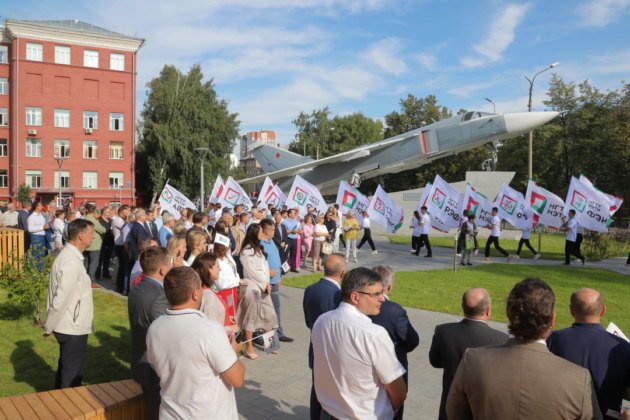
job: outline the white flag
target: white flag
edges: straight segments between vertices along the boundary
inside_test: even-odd
[[[417,206],[417,211],[420,212],[422,207],[427,205],[429,203],[427,203],[432,184],[429,182],[427,182],[419,200]]]
[[[432,225],[437,229],[448,232],[450,229],[460,227],[461,220],[463,196],[437,174],[429,193],[427,204],[427,209],[432,219]]]
[[[190,200],[176,189],[167,183],[164,188],[158,200],[162,210],[166,210],[173,215],[176,220],[179,220],[181,216],[180,211],[184,208],[196,208],[196,205]]]
[[[549,191],[539,186],[533,181],[529,179],[525,200],[531,207],[535,214],[534,221],[541,225],[556,229],[560,229],[563,223],[562,218],[564,207],[564,202],[561,198]]]
[[[494,204],[498,209],[498,216],[519,229],[531,229],[533,226],[534,212],[530,205],[525,200],[522,194],[505,184],[503,184],[501,189]]]
[[[355,216],[361,224],[363,220],[363,211],[367,211],[370,204],[370,200],[354,187],[347,182],[343,180],[340,182],[336,200],[336,204],[338,204],[340,212],[344,216],[351,210],[355,212]]]
[[[307,213],[309,208],[315,208],[315,213],[325,213],[327,210],[327,206],[319,190],[311,184],[298,175],[296,174],[292,187],[286,200],[285,204],[289,209],[297,207],[300,217],[304,217]]]
[[[260,192],[259,198],[260,206],[266,209],[270,203],[274,208],[280,208],[286,199],[286,195],[285,195],[277,184],[274,185],[272,181],[267,177]]]
[[[280,346],[279,343],[279,337],[278,330],[274,329],[265,333],[260,336],[263,342],[263,348],[266,354],[270,354],[278,350]]]
[[[610,210],[610,216],[612,217],[623,203],[623,198],[617,197],[603,192],[598,189],[594,186],[590,180],[581,174],[579,180],[586,185],[589,186],[599,193],[603,194],[603,196],[609,200]]]
[[[209,203],[214,204],[218,202],[219,202],[220,197],[222,194],[224,187],[224,183],[222,178],[221,175],[218,175],[215,182],[211,193],[209,197]]]
[[[273,190],[274,185],[272,181],[269,177],[266,177],[262,186],[259,192],[258,199],[258,206],[265,208],[267,207],[267,204],[265,198],[268,194],[272,192]]]
[[[394,233],[403,225],[403,210],[394,202],[380,185],[378,185],[377,189],[369,204],[368,210],[368,214],[372,221],[381,225],[388,233]]]
[[[223,207],[233,208],[237,205],[242,205],[245,212],[249,211],[253,206],[253,204],[247,194],[235,180],[230,176],[226,182],[219,200]]]
[[[629,341],[627,337],[617,325],[612,322],[609,322],[609,324],[606,329],[606,331],[610,333],[623,339],[628,342]]]
[[[575,218],[582,227],[602,233],[607,233],[610,220],[610,202],[603,194],[598,192],[593,188],[574,177],[572,177],[565,202],[564,213],[566,217],[571,209],[575,210],[576,214]]]
[[[475,215],[476,223],[481,226],[485,226],[492,223],[492,217],[491,213],[493,205],[488,198],[477,190],[472,185],[468,184],[464,195],[462,212],[463,214],[463,210],[468,210],[469,215]]]

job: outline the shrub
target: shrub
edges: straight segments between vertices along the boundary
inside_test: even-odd
[[[611,257],[615,257],[624,254],[625,246],[623,242],[617,240],[616,236],[611,233],[609,234],[602,234],[592,231],[585,231],[583,243],[584,255],[588,258],[606,259]]]

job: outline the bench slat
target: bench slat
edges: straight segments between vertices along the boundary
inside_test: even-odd
[[[35,412],[32,408],[22,396],[14,396],[9,398],[20,415],[25,419],[39,419]]]
[[[105,406],[106,410],[116,405],[116,401],[106,392],[97,384],[87,386],[87,390],[100,400]]]
[[[76,392],[88,403],[95,409],[97,415],[101,415],[105,413],[105,404],[97,398],[98,397],[91,392],[84,386],[75,388]]]
[[[21,417],[15,406],[13,405],[12,401],[8,398],[2,398],[4,399],[0,399],[0,411],[4,412],[4,415],[9,419],[21,419]]]
[[[72,419],[84,419],[85,417],[80,409],[76,406],[74,404],[62,390],[54,390],[48,392],[59,404],[68,414]]]
[[[120,405],[123,402],[128,399],[117,390],[109,383],[101,383],[103,384],[99,384],[102,389],[116,401],[116,406]]]
[[[26,401],[32,408],[37,414],[40,419],[46,420],[51,419],[55,419],[55,417],[42,402],[37,396],[36,394],[26,394],[22,396]]]
[[[89,418],[96,415],[96,410],[88,403],[77,393],[75,389],[71,388],[63,389],[64,394],[70,399],[75,406],[79,408],[85,417],[85,418]]]
[[[48,392],[43,392],[45,393],[40,393],[36,394],[37,396],[47,408],[53,414],[56,419],[70,419],[70,416],[64,410]]]

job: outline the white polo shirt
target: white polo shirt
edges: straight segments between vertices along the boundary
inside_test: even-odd
[[[412,232],[412,236],[416,237],[421,235],[421,229],[420,222],[417,218],[413,217],[411,224]]]
[[[500,237],[500,232],[501,234],[500,228],[501,218],[497,215],[492,217],[492,222],[491,220],[492,227],[491,232],[491,236]]]
[[[523,240],[527,240],[531,238],[531,230],[526,228],[527,229],[522,229],[522,238]]]
[[[568,241],[575,242],[577,238],[577,233],[578,223],[574,217],[567,222],[567,228],[566,235],[565,239]]]
[[[237,407],[233,388],[225,383],[220,376],[237,362],[237,357],[229,342],[227,335],[222,325],[209,319],[201,312],[193,309],[173,310],[168,309],[166,313],[153,322],[147,331],[147,356],[150,363],[160,378],[161,394],[160,419],[238,419]]]
[[[386,330],[382,327],[372,323],[371,319],[346,302],[342,302],[338,308],[321,315],[314,324],[311,336],[314,356],[314,384],[317,397],[325,411],[334,417],[340,418],[375,419],[385,419],[392,418],[394,413],[384,385],[390,383],[403,375],[406,371],[396,358],[393,344]]]
[[[431,223],[429,214],[421,214],[421,234],[425,234],[427,235],[430,233],[431,229]]]

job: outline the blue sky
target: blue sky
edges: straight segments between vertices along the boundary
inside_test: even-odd
[[[361,112],[371,117],[382,119],[384,115],[399,108],[399,100],[409,94],[421,97],[432,94],[444,105],[455,111],[462,108],[492,111],[492,107],[484,98],[493,99],[498,112],[526,111],[528,84],[523,75],[530,76],[554,62],[561,62],[554,70],[567,81],[587,80],[602,90],[619,88],[630,72],[630,0],[593,0],[508,2],[489,0],[476,1],[404,0],[95,0],[88,1],[0,0],[3,17],[27,19],[79,19],[113,30],[145,38],[146,44],[139,53],[138,98],[140,107],[145,97],[144,83],[157,75],[164,64],[173,64],[186,71],[194,63],[200,63],[206,77],[213,78],[219,96],[228,101],[230,111],[239,113],[242,133],[260,129],[276,130],[281,143],[287,144],[295,134],[292,121],[301,110],[306,112],[328,106],[334,115]],[[537,77],[534,92],[534,110],[542,110],[550,71]]]

